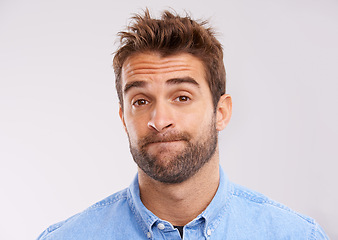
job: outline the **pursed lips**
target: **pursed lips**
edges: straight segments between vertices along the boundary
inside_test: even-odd
[[[145,145],[156,144],[167,143],[171,143],[183,141],[187,141],[186,140],[178,139],[176,140],[170,140],[156,141],[149,142]]]
[[[143,148],[147,147],[150,145],[162,145],[160,144],[167,145],[165,144],[169,145],[181,142],[189,142],[191,138],[188,133],[171,133],[173,134],[159,135],[150,135],[141,140],[140,145]]]
[[[174,144],[180,142],[187,141],[182,139],[181,139],[178,139],[174,140],[169,140],[153,141],[149,142],[144,145],[146,147],[147,147],[151,145],[167,145]]]

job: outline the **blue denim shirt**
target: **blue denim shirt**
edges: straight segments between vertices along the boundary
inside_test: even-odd
[[[220,167],[220,183],[216,194],[207,208],[197,217],[185,226],[183,239],[216,239],[239,240],[271,239],[275,240],[282,239],[310,240],[329,239],[319,225],[312,219],[299,214],[261,194],[230,182]],[[114,194],[90,207],[86,210],[62,222],[52,225],[39,236],[38,240],[82,240],[153,239],[160,239],[181,240],[180,233],[169,222],[162,220],[149,211],[142,203],[140,199],[138,180],[137,175],[130,187]]]

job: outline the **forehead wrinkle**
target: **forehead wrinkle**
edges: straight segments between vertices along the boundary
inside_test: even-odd
[[[185,67],[169,67],[167,68],[148,68],[130,69],[130,70],[125,72],[126,75],[146,74],[158,74],[174,72],[187,71],[191,70],[191,68]]]
[[[138,56],[133,56],[125,61],[129,63],[129,64],[126,65],[141,65],[146,64],[155,65],[159,65],[159,66],[167,64],[173,64],[178,65],[176,64],[181,64],[185,65],[186,63],[185,61],[180,58],[182,57],[167,57],[161,58],[163,57],[158,58],[151,55],[142,55]],[[141,58],[141,62],[139,61]],[[137,62],[137,64],[134,63]]]
[[[175,60],[172,59],[168,60],[159,60],[159,61],[147,59],[142,59],[142,61],[140,62],[136,59],[134,60],[132,59],[128,61],[125,67],[128,68],[147,68],[154,69],[170,67],[177,66],[186,66],[188,65],[186,61],[183,61],[179,59]]]
[[[142,59],[142,62],[138,62],[137,59],[130,59],[127,63],[123,68],[123,70],[126,75],[143,74],[147,74],[166,73],[180,71],[186,71],[193,70],[193,68],[185,61],[180,60],[179,58],[174,58],[176,59],[161,59],[157,61],[148,59]]]
[[[199,61],[201,64],[192,64],[192,62],[196,62],[196,58],[192,57],[187,54],[188,58],[181,58],[186,55],[181,55],[173,57],[165,58],[157,58],[156,56],[147,54],[139,54],[141,55],[132,56],[128,59],[127,59],[122,68],[122,77],[125,83],[131,82],[142,81],[148,82],[150,80],[158,79],[157,76],[164,80],[166,74],[173,74],[168,79],[182,79],[189,78],[195,81],[196,73],[201,73],[200,71],[204,68],[203,63]],[[128,88],[139,87],[147,87],[144,85],[140,86],[138,82],[136,87],[134,83],[129,86],[123,88],[127,91],[130,89]],[[183,82],[182,80],[169,83],[170,85]],[[200,88],[199,84],[195,85]],[[193,84],[191,80],[189,84]],[[205,77],[203,72],[203,76]],[[160,75],[164,74],[164,76]]]

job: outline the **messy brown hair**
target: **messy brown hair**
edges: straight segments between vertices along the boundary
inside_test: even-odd
[[[137,53],[151,52],[155,52],[164,57],[181,53],[189,53],[198,58],[203,62],[205,68],[206,78],[212,95],[214,107],[216,109],[219,99],[225,92],[226,85],[222,46],[219,41],[215,38],[215,34],[212,28],[207,26],[208,22],[192,20],[188,14],[182,17],[175,13],[168,11],[164,11],[160,19],[156,19],[151,17],[147,8],[143,15],[135,14],[131,19],[130,25],[127,27],[126,31],[122,31],[118,33],[120,40],[120,46],[116,52],[113,61],[113,65],[115,74],[116,88],[121,107],[123,107],[123,102],[122,81],[121,77],[122,67],[127,58]]]

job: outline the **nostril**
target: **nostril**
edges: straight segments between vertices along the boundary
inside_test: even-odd
[[[157,132],[161,132],[173,127],[175,125],[173,120],[171,112],[165,105],[158,103],[157,102],[156,106],[154,105],[153,113],[152,111],[148,124],[148,127],[157,131]]]
[[[174,126],[174,124],[173,123],[165,124],[161,123],[163,124],[156,122],[148,122],[148,126],[149,128],[154,130],[158,132],[161,132],[165,130]]]
[[[173,124],[168,124],[167,126],[163,127],[163,129],[171,127]]]
[[[150,122],[149,121],[148,126],[149,128],[157,131],[158,133],[159,131],[156,127],[156,125]]]

